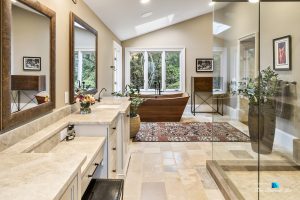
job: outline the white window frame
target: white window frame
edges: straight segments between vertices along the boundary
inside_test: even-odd
[[[222,47],[214,47],[213,50],[213,52],[220,52],[221,56],[220,69],[220,77],[223,77],[223,81],[222,90],[218,90],[214,91],[214,93],[218,93],[219,92],[224,93],[222,92],[227,92],[227,49]]]
[[[113,80],[114,80],[113,84],[114,92],[122,92],[123,90],[123,70],[122,65],[123,67],[122,58],[122,46],[117,43],[118,42],[113,41],[114,53],[114,67],[115,67],[113,76],[114,76]]]
[[[185,60],[186,52],[185,48],[181,47],[177,48],[125,48],[125,83],[126,85],[130,84],[130,58],[131,60],[130,53],[133,52],[144,52],[144,56],[145,60],[144,65],[144,88],[147,88],[145,89],[141,89],[141,92],[154,92],[154,89],[148,89],[148,53],[149,51],[156,52],[154,51],[161,52],[162,52],[162,91],[171,93],[174,92],[185,92],[186,87],[185,86]],[[166,89],[166,67],[165,56],[165,52],[171,52],[173,51],[180,52],[180,87],[177,91],[177,89]]]

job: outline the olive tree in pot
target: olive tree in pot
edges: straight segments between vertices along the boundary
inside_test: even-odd
[[[279,90],[279,81],[278,74],[273,71],[269,66],[267,69],[263,70],[258,78],[254,79],[245,79],[241,82],[239,82],[237,89],[232,93],[236,93],[241,96],[249,100],[248,125],[251,143],[252,149],[254,152],[262,154],[268,154],[272,153],[273,146],[276,126],[276,102],[275,98],[278,94]]]

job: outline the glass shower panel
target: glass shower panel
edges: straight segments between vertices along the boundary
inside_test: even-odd
[[[259,73],[258,63],[259,5],[246,2],[231,3],[229,2],[219,2],[215,4],[213,24],[214,44],[213,52],[214,56],[214,71],[213,75],[214,79],[214,100],[213,104],[215,108],[219,113],[213,114],[212,133],[213,146],[212,144],[213,161],[207,163],[208,169],[221,189],[226,199],[245,199],[254,200],[258,199],[258,154],[252,148],[251,141],[254,141],[254,146],[259,147],[256,138],[249,135],[249,104],[252,103],[258,104],[251,92],[253,87],[255,87],[255,80]],[[259,118],[258,114],[252,113],[251,116],[257,123]]]
[[[275,199],[294,200],[300,198],[300,172],[299,161],[300,144],[299,140],[300,134],[300,115],[299,109],[300,103],[299,98],[300,64],[300,31],[299,27],[300,23],[300,2],[261,2],[260,7],[260,57],[261,79],[260,108],[262,115],[259,122],[261,125],[259,149],[260,153],[260,199]]]

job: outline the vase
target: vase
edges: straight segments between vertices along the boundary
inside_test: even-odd
[[[91,112],[91,110],[90,105],[92,104],[85,102],[81,102],[80,105],[80,114],[90,114]]]
[[[249,105],[248,124],[252,150],[257,153],[262,154],[268,154],[272,153],[273,146],[276,127],[276,113],[275,104],[271,103],[265,103],[267,104],[255,105]]]
[[[140,129],[140,125],[141,121],[140,120],[140,116],[138,115],[134,117],[131,117],[130,120],[130,137],[133,138],[134,138],[139,131]]]

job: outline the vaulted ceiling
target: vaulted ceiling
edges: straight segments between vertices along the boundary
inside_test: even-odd
[[[212,7],[208,5],[212,0],[84,0],[87,4],[97,15],[114,33],[120,40],[125,40],[156,30],[196,17],[212,11]]]

